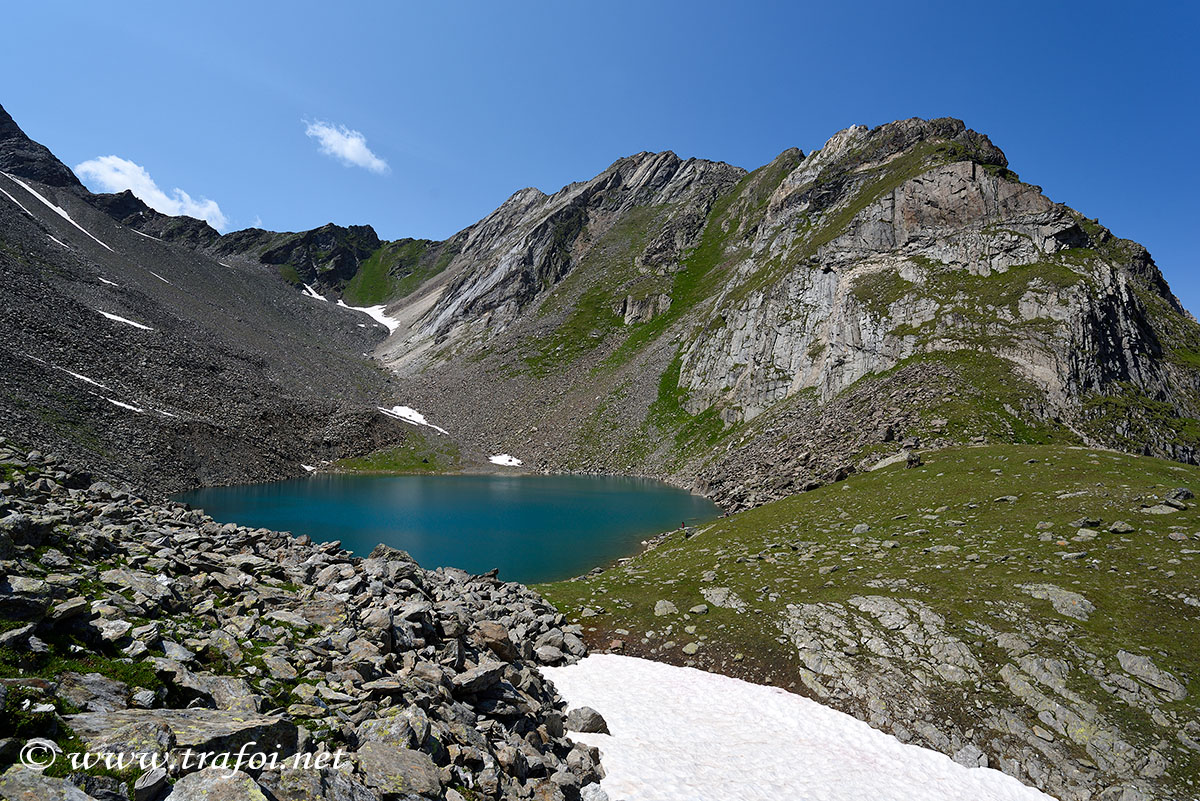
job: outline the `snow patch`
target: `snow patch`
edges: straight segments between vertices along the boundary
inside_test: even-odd
[[[176,418],[179,416],[173,413],[160,409],[156,409],[155,411],[162,415],[166,417]]]
[[[152,271],[147,271],[153,276],[159,280],[170,285],[174,285],[170,281],[164,278],[156,273]]]
[[[164,242],[160,238],[147,234],[132,228],[129,228],[132,232],[146,238],[160,242]]]
[[[70,249],[70,247],[55,237],[51,235],[47,234],[48,238],[55,243],[65,248]]]
[[[109,388],[93,379],[65,368],[55,365],[50,365],[55,369],[59,370],[79,380],[102,389],[108,390]]]
[[[24,212],[31,217],[34,216],[28,209],[9,193],[0,186],[0,191],[6,196]]]
[[[109,402],[119,407],[139,413],[144,413],[144,409],[110,398],[104,398]]]
[[[121,286],[115,282],[114,282],[103,277],[98,277],[98,280],[103,283],[109,285],[116,287]]]
[[[494,455],[489,458],[490,463],[503,466],[516,467],[522,465],[522,461],[508,454],[497,454],[499,455]]]
[[[312,472],[316,471],[316,467],[301,463],[301,467],[307,472]]]
[[[612,654],[593,654],[573,666],[540,669],[567,701],[568,707],[591,706],[604,716],[612,735],[571,733],[571,739],[600,748],[606,776],[601,785],[610,797],[633,801],[752,801],[785,798],[831,801],[910,801],[1054,801],[1044,794],[995,769],[965,767],[932,750],[903,743],[853,717],[785,691],[697,670]]]
[[[304,289],[302,294],[308,297],[318,300],[327,302],[328,299],[323,296],[319,293],[311,286],[307,284],[304,284]]]
[[[100,245],[111,252],[115,252],[112,248],[93,235],[72,219],[65,210],[50,201],[24,182],[8,173],[2,173],[8,178],[22,187],[49,208]]]
[[[356,307],[345,304],[343,300],[338,299],[337,305],[343,308],[361,312],[369,316],[387,328],[390,334],[396,330],[400,325],[400,321],[385,314],[385,305],[378,305],[370,307]]]
[[[126,318],[97,309],[98,312],[105,317],[110,320],[122,323],[142,330],[153,331],[153,328],[143,324],[130,320]]]
[[[444,429],[428,422],[424,416],[416,410],[406,406],[395,406],[390,409],[382,407],[376,407],[380,412],[390,417],[404,421],[414,425],[425,426],[432,428],[443,434],[448,435],[448,432]]]

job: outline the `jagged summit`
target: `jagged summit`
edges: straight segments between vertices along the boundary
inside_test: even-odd
[[[59,187],[82,187],[74,173],[44,146],[30,139],[22,130],[4,108],[0,105],[0,171]]]

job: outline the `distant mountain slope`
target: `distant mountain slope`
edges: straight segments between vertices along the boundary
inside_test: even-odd
[[[55,450],[98,471],[162,490],[194,485],[302,474],[301,464],[365,452],[401,441],[410,428],[378,413],[376,405],[392,406],[389,378],[368,356],[387,330],[363,314],[301,296],[271,271],[247,260],[221,261],[122,226],[96,208],[106,203],[84,190],[46,149],[28,141],[5,113],[0,116],[0,277],[4,292],[0,315],[3,320],[0,433],[19,442]]]
[[[122,255],[138,251],[138,265],[191,263],[200,296],[235,274],[252,283],[235,318],[256,319],[260,306],[302,309],[255,330],[221,330],[221,341],[234,349],[246,345],[278,366],[284,383],[318,372],[305,386],[381,386],[341,375],[327,355],[372,352],[396,374],[395,398],[428,412],[471,454],[512,453],[531,468],[648,473],[694,487],[732,508],[751,506],[844,476],[907,449],[970,441],[1089,443],[1195,462],[1200,450],[1200,326],[1175,298],[1147,252],[1017,178],[997,146],[956,119],[912,120],[843,130],[810,155],[792,148],[753,172],[716,162],[646,152],[619,160],[598,176],[549,195],[527,188],[451,239],[382,241],[370,226],[327,226],[293,234],[250,229],[222,235],[201,221],[159,214],[130,194],[91,195],[50,152],[28,141],[5,114],[0,159],[18,179],[52,180],[93,231],[120,231]],[[362,307],[385,306],[395,332],[383,342],[316,295]],[[118,257],[85,243],[96,266]],[[306,343],[294,326],[321,332]],[[160,294],[167,288],[153,282],[138,288]],[[22,191],[0,177],[15,199]]]
[[[955,119],[848,128],[807,157],[793,149],[754,172],[662,154],[639,154],[551,197],[526,189],[465,233],[464,244],[440,278],[392,307],[408,324],[380,349],[420,402],[451,398],[450,424],[480,445],[516,454],[540,466],[649,472],[692,483],[731,506],[753,505],[844,474],[910,445],[972,440],[1087,442],[1192,461],[1197,460],[1200,327],[1177,301],[1146,251],[1018,179],[999,148]]]

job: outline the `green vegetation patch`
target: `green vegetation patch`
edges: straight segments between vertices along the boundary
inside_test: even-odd
[[[452,256],[450,248],[444,248],[444,252],[434,255],[433,250],[437,244],[428,240],[404,239],[383,245],[374,251],[359,267],[356,273],[346,284],[343,290],[343,297],[350,305],[367,306],[376,305],[410,294],[424,282],[443,270]]]
[[[333,463],[329,468],[332,472],[373,474],[447,473],[456,471],[460,468],[461,458],[459,446],[447,436],[428,434],[416,429],[406,433],[402,443],[393,447],[379,450],[361,457],[344,458]]]
[[[870,595],[918,601],[946,619],[944,629],[965,641],[982,664],[985,680],[973,696],[950,689],[948,714],[970,721],[978,697],[986,708],[1018,709],[1032,726],[1036,714],[1009,692],[998,671],[1013,658],[994,644],[996,634],[1008,633],[1030,642],[1036,656],[1065,661],[1069,689],[1099,709],[1100,722],[1118,729],[1122,738],[1142,748],[1165,740],[1173,782],[1200,781],[1200,756],[1179,744],[1174,732],[1107,692],[1085,667],[1095,658],[1116,671],[1118,650],[1145,655],[1188,686],[1183,702],[1160,698],[1160,707],[1185,720],[1194,718],[1200,683],[1200,609],[1180,600],[1199,597],[1200,507],[1194,501],[1163,515],[1161,502],[1178,486],[1200,491],[1200,469],[1167,461],[1080,447],[1001,445],[928,452],[923,467],[890,466],[716,521],[692,536],[672,532],[660,545],[596,576],[540,586],[540,590],[572,619],[581,622],[593,643],[622,639],[626,651],[801,689],[795,648],[780,635],[788,604],[843,604],[852,597]],[[1081,595],[1096,608],[1086,621],[1067,617],[1020,588],[1028,584],[1049,584]],[[702,593],[715,587],[727,588],[746,604],[742,611],[716,605]],[[656,617],[655,604],[669,600],[680,613]],[[687,612],[701,603],[704,613]]]
[[[674,434],[675,453],[681,457],[686,457],[711,448],[727,434],[726,425],[715,406],[711,406],[697,414],[689,413],[684,405],[688,395],[687,390],[680,386],[680,379],[682,362],[681,355],[677,353],[660,377],[657,398],[649,408],[649,421],[660,430]]]

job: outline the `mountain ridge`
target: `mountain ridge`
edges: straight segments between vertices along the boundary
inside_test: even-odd
[[[843,476],[906,448],[984,439],[1069,441],[1131,449],[1194,463],[1200,450],[1200,328],[1175,297],[1147,251],[1021,181],[998,146],[956,118],[912,119],[872,127],[850,126],[809,154],[792,147],[753,172],[721,162],[646,151],[617,159],[598,175],[548,194],[534,188],[517,190],[494,211],[446,240],[381,240],[371,226],[327,225],[301,233],[247,229],[222,235],[202,221],[159,214],[128,192],[97,196],[67,180],[63,188],[127,228],[284,287],[388,310],[396,332],[366,350],[387,367],[398,400],[438,411],[444,427],[473,454],[512,452],[534,469],[626,472],[663,478],[707,494],[729,508],[747,507]],[[18,169],[63,180],[61,163],[10,123],[0,154]],[[852,414],[859,425],[832,425],[839,414]]]

